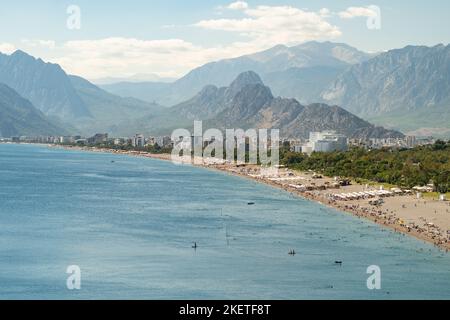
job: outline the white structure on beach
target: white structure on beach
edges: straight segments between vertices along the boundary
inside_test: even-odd
[[[310,135],[309,142],[305,144],[302,148],[303,153],[311,154],[313,152],[322,152],[345,151],[348,149],[348,139],[345,135],[339,134],[334,131],[326,131],[322,132],[311,132]]]

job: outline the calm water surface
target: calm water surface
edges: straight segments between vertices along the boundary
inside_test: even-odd
[[[450,298],[450,256],[421,241],[385,230],[376,225],[306,200],[295,198],[283,191],[240,178],[198,168],[176,166],[168,162],[123,156],[66,151],[37,146],[0,144],[0,299],[7,299],[221,299],[385,299]],[[382,269],[382,291],[369,291],[366,285],[366,268],[376,264]],[[82,288],[78,292],[66,289],[66,267],[78,264],[82,273]],[[292,258],[287,254],[290,249],[295,249],[299,254]],[[191,249],[193,242],[197,242],[198,250]],[[336,260],[344,261],[342,266],[335,265]],[[255,202],[255,206],[248,206],[247,202]]]

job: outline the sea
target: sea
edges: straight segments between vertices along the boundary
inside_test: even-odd
[[[0,299],[65,299],[69,300],[88,299],[184,299],[188,300],[207,299],[289,299],[450,299],[450,255],[423,241],[385,229],[373,223],[254,181],[203,168],[176,165],[167,161],[103,153],[72,151],[37,145],[0,144]],[[295,249],[296,255],[287,254]]]

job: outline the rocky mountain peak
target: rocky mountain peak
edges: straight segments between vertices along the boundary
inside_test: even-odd
[[[32,56],[21,50],[16,50],[15,52],[11,54],[11,57],[16,58],[33,58],[31,59],[35,60]]]
[[[248,71],[240,74],[238,76],[231,84],[229,87],[229,90],[232,95],[233,96],[240,92],[242,89],[248,85],[258,84],[260,85],[264,85],[259,75],[252,71]]]

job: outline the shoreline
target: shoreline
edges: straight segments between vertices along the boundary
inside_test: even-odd
[[[192,166],[207,169],[211,169],[266,185],[282,190],[299,197],[325,206],[339,211],[346,214],[350,214],[355,217],[368,220],[380,226],[405,235],[411,236],[417,239],[433,245],[438,248],[448,253],[450,246],[450,241],[438,235],[435,230],[425,230],[422,228],[405,225],[402,218],[393,218],[394,214],[388,214],[375,209],[369,210],[356,201],[342,203],[329,199],[323,192],[313,191],[300,191],[291,185],[279,183],[271,180],[265,177],[260,177],[239,171],[236,166],[228,165],[216,165],[196,164],[188,163]],[[59,148],[69,150],[106,153],[154,159],[164,161],[171,161],[171,154],[153,154],[145,152],[135,151],[129,151],[88,147],[44,145],[53,148]]]

